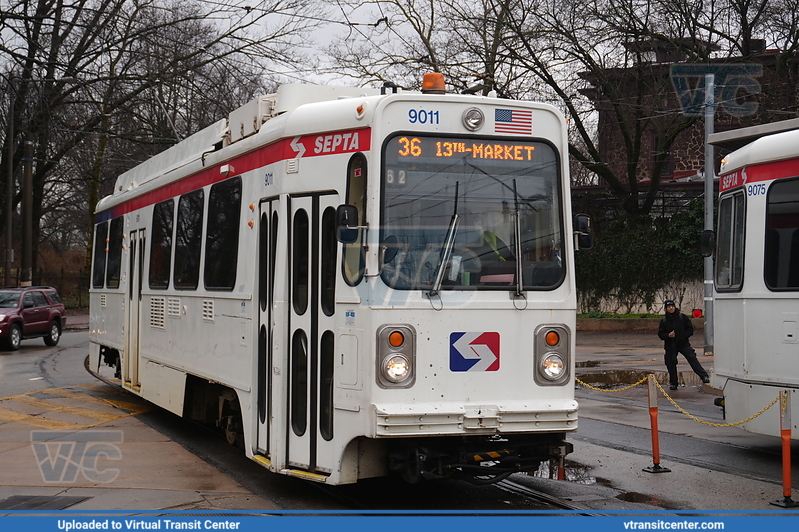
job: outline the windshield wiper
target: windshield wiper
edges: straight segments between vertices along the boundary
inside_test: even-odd
[[[513,189],[515,205],[515,214],[514,229],[515,243],[516,273],[516,297],[525,297],[523,292],[522,265],[521,255],[522,253],[521,238],[520,215],[520,211],[515,177],[513,180]]]
[[[459,181],[456,181],[454,205],[454,210],[443,245],[441,254],[441,258],[436,275],[435,281],[431,289],[428,294],[428,297],[433,297],[437,295],[441,287],[446,268],[452,254],[454,242],[459,224],[458,205],[458,199]]]

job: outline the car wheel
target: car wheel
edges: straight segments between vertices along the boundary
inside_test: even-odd
[[[55,346],[57,345],[61,335],[61,331],[60,324],[55,321],[51,322],[48,335],[44,337],[44,341],[46,345],[51,346]]]
[[[7,346],[9,350],[14,351],[19,349],[22,339],[22,334],[21,327],[17,324],[13,324],[10,330],[9,335],[7,339]]]

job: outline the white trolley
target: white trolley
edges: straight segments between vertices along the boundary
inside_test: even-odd
[[[754,416],[776,398],[781,390],[790,390],[792,412],[799,412],[799,251],[799,119],[716,134],[710,140],[717,145],[746,144],[725,157],[721,163],[715,257],[714,320],[714,360],[713,385],[723,390],[726,415],[729,422],[738,422]],[[741,425],[749,432],[780,436],[779,408],[775,407]]]
[[[396,472],[407,480],[454,475],[486,481],[537,468],[541,461],[564,456],[572,448],[564,437],[577,428],[574,371],[576,301],[573,262],[575,242],[587,236],[590,221],[580,216],[581,234],[572,233],[565,117],[549,105],[443,92],[443,78],[427,75],[423,92],[302,85],[282,85],[276,93],[258,98],[218,122],[118,177],[113,193],[97,205],[92,278],[89,364],[92,372],[114,372],[118,385],[171,412],[216,426],[256,462],[272,471],[337,485]]]

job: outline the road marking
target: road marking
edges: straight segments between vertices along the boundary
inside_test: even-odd
[[[75,430],[93,427],[126,417],[138,415],[153,409],[152,405],[145,403],[139,404],[121,400],[113,400],[60,388],[52,388],[4,398],[0,398],[0,414],[0,420],[21,423],[51,430]],[[36,398],[35,394],[47,394],[60,396],[69,401],[75,400],[80,402],[82,406],[59,403],[55,401]],[[92,421],[87,423],[80,423],[61,420],[48,416],[53,413],[60,415],[70,415],[85,418]],[[15,403],[29,406],[42,410],[33,414],[26,414],[13,409]],[[101,387],[92,384],[81,387],[106,392],[114,390],[105,385]],[[101,409],[87,408],[86,403],[105,407]],[[107,408],[114,408],[119,412],[109,412]]]
[[[53,419],[43,418],[45,417],[24,414],[0,407],[0,420],[16,422],[52,430],[65,430],[85,428],[85,426]]]
[[[16,397],[15,401],[49,412],[55,412],[87,418],[99,421],[102,423],[112,421],[121,417],[115,414],[77,406],[66,405],[52,401],[39,399],[26,395]]]
[[[78,399],[85,402],[90,402],[100,404],[104,404],[116,408],[129,411],[135,414],[143,413],[153,409],[152,405],[145,403],[135,403],[119,400],[113,400],[82,393],[70,391],[66,389],[56,388],[47,391],[64,397]],[[108,387],[104,385],[103,388],[107,389]]]

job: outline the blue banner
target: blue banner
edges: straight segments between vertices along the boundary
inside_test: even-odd
[[[563,532],[589,530],[601,532],[608,531],[617,532],[650,530],[665,531],[682,530],[748,532],[753,529],[773,528],[794,529],[799,511],[787,510],[756,512],[729,512],[725,511],[703,512],[693,510],[682,513],[671,511],[660,514],[649,512],[611,512],[615,515],[592,515],[588,512],[545,511],[503,513],[479,511],[455,514],[444,512],[399,512],[377,511],[314,513],[305,511],[249,512],[192,512],[163,515],[163,511],[130,515],[102,512],[90,515],[67,512],[8,512],[0,517],[0,529],[30,532],[137,531],[220,531],[261,532],[283,528],[296,532],[380,530],[380,532],[439,532],[444,529],[462,532],[485,532],[486,527],[511,527],[515,530],[523,530],[527,527],[551,527]]]

